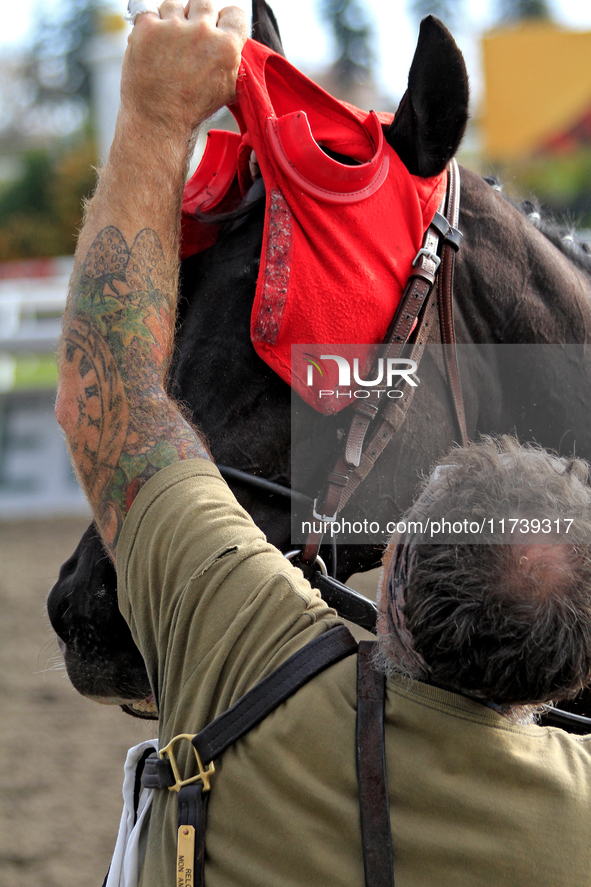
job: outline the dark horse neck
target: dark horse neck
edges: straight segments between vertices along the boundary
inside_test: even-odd
[[[468,170],[462,169],[460,229],[466,234],[456,262],[456,308],[465,341],[483,343],[583,343],[591,339],[591,307],[589,301],[591,286],[591,262],[581,251],[578,261],[568,254],[568,245],[558,248],[552,241],[560,242],[549,225],[545,235],[531,219],[515,207],[496,189]]]

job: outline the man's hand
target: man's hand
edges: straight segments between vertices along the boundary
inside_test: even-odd
[[[60,378],[56,414],[66,434],[76,470],[108,550],[114,556],[123,521],[139,489],[156,471],[180,459],[208,456],[207,448],[165,393],[166,375],[175,326],[180,208],[194,127],[234,96],[241,49],[247,35],[244,13],[231,7],[216,15],[209,0],[191,0],[186,12],[176,0],[165,0],[159,17],[148,12],[139,16],[129,42],[122,77],[122,106],[110,155],[80,235],[65,316],[60,358]]]
[[[160,17],[149,12],[139,15],[129,39],[122,72],[121,107],[123,115],[132,114],[145,124],[164,129],[169,136],[176,133],[187,138],[200,123],[221,107],[234,99],[241,51],[247,36],[247,28],[245,14],[237,7],[226,7],[218,14],[211,0],[191,0],[186,8],[177,0],[165,0],[160,7]]]

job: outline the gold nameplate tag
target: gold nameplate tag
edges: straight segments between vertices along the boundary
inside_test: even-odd
[[[195,830],[193,826],[185,825],[179,827],[178,831],[177,848],[177,874],[176,887],[194,887],[194,864],[195,842]]]

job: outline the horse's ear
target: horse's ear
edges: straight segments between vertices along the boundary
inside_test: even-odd
[[[411,174],[427,177],[442,172],[459,147],[468,119],[469,84],[464,59],[452,36],[440,20],[433,16],[429,16],[421,22],[418,43],[409,73],[408,88],[401,101],[392,124],[385,131],[385,138],[399,156]]]
[[[279,54],[285,57],[285,53],[282,44],[278,25],[274,14],[270,6],[263,0],[252,0],[252,35],[253,39],[272,49]]]

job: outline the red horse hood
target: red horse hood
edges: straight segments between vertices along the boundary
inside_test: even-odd
[[[184,192],[181,258],[187,257],[213,244],[218,230],[195,220],[194,211],[217,213],[235,207],[252,182],[248,165],[251,149],[255,151],[266,188],[266,217],[259,276],[251,319],[251,339],[259,356],[317,410],[332,414],[350,403],[350,397],[319,397],[318,382],[323,389],[336,389],[337,367],[331,360],[327,376],[310,381],[309,362],[299,353],[292,363],[291,345],[358,344],[365,347],[382,342],[406,284],[414,258],[443,195],[446,181],[445,174],[426,179],[411,175],[383,137],[381,123],[389,123],[393,115],[367,113],[333,98],[273,51],[250,39],[244,48],[237,86],[237,101],[231,109],[240,126],[241,135],[211,131],[202,162]],[[345,165],[327,156],[324,148],[353,159],[357,165]],[[354,349],[364,371],[369,370],[369,348]],[[323,349],[309,349],[307,355],[318,359]]]

